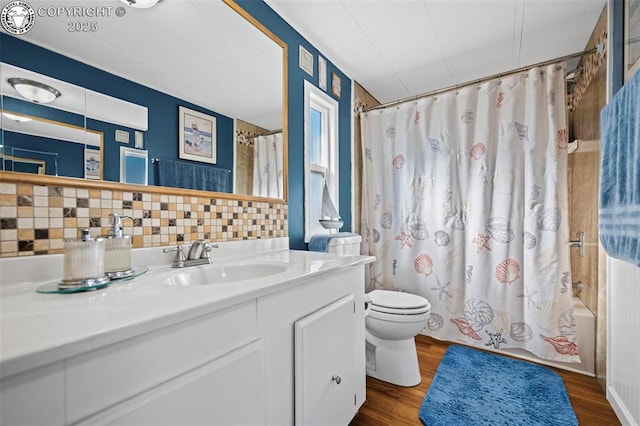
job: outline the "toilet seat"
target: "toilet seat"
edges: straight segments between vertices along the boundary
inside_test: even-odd
[[[408,293],[383,290],[375,290],[367,294],[370,301],[370,307],[371,311],[375,311],[381,313],[397,315],[421,315],[429,312],[431,306],[427,299],[420,296]]]
[[[371,310],[366,317],[366,321],[374,320],[395,323],[424,323],[420,329],[424,328],[425,324],[429,317],[429,311],[419,314],[411,314],[407,315],[392,313],[387,313],[374,310]]]
[[[425,307],[412,309],[392,308],[383,307],[372,304],[371,306],[371,310],[376,312],[383,313],[398,315],[418,315],[423,314],[429,311],[430,307],[425,305]]]

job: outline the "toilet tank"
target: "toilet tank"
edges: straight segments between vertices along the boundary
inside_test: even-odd
[[[327,246],[327,252],[331,253],[335,253],[341,256],[353,256],[360,255],[360,250],[361,236],[356,234],[348,236],[339,236],[332,238]]]

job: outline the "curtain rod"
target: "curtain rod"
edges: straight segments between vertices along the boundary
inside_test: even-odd
[[[383,109],[392,106],[401,104],[406,102],[413,101],[457,89],[482,83],[491,80],[515,74],[536,67],[544,66],[592,54],[596,52],[602,54],[604,49],[604,44],[598,44],[596,47],[582,51],[545,61],[539,63],[526,66],[474,80],[464,83],[450,86],[419,95],[385,103],[384,104],[367,108],[360,108],[360,112],[367,112],[379,109]]]
[[[256,134],[253,135],[248,137],[250,139],[255,138],[261,136],[267,136],[275,134],[282,133],[282,129],[278,129],[280,130],[276,130],[264,133]]]

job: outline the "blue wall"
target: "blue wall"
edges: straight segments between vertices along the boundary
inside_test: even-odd
[[[237,4],[288,45],[288,170],[289,174],[288,185],[288,219],[290,247],[294,249],[306,249],[308,245],[304,244],[304,80],[308,80],[318,88],[318,79],[317,58],[320,52],[261,0],[236,0]],[[351,126],[352,115],[351,110],[351,80],[326,58],[327,62],[327,75],[329,79],[334,72],[341,78],[341,97],[338,101],[339,105],[339,171],[340,181],[339,210],[345,226],[340,231],[348,231],[352,229],[351,216]],[[310,76],[299,67],[298,48],[300,44],[314,56],[314,77]],[[327,86],[330,95],[331,81]]]
[[[183,106],[216,117],[217,145],[217,163],[215,167],[233,170],[233,145],[235,138],[233,131],[233,119],[158,91],[114,75],[3,33],[0,33],[0,61],[7,63],[140,105],[148,107],[149,127],[145,134],[144,148],[148,150],[149,158],[178,160],[178,106]],[[134,146],[134,129],[95,120],[87,120],[87,128],[104,132],[104,149],[103,158],[104,180],[119,181],[120,146]],[[62,115],[69,116],[71,114],[27,102],[16,101],[8,98],[3,102],[21,105],[15,111],[83,126],[83,116],[78,122],[61,119]],[[115,141],[115,129],[130,131],[129,145]],[[75,158],[59,155],[59,170],[73,169],[74,165],[64,163],[69,161],[76,162]],[[149,184],[156,184],[157,180],[155,167],[149,166]],[[84,154],[82,145],[76,144],[82,159]],[[4,138],[7,146],[12,145],[8,138]],[[74,173],[65,176],[76,176]],[[204,165],[198,162],[193,164]]]

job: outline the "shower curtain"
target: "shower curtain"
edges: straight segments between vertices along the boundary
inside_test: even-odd
[[[410,292],[426,297],[432,305],[426,333],[438,339],[463,342],[485,348],[523,348],[542,358],[570,362],[580,362],[575,338],[569,257],[567,213],[567,152],[568,134],[566,120],[564,66],[555,64],[470,87],[361,114],[363,146],[363,208],[362,227],[364,252],[377,257],[368,272],[367,290],[382,289]]]
[[[255,137],[254,144],[253,194],[252,195],[276,198],[283,198],[283,152],[282,133],[268,135]]]

